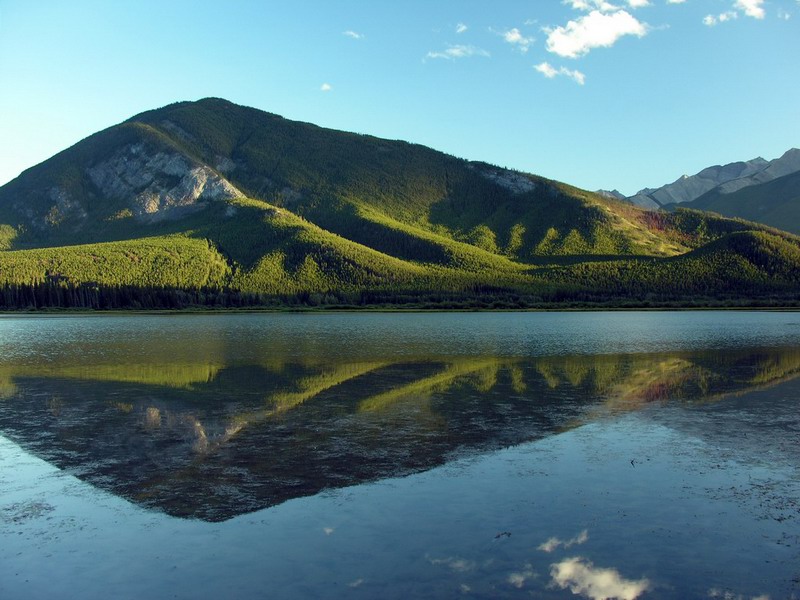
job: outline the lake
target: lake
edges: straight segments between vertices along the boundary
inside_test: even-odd
[[[25,316],[0,316],[0,598],[505,598],[800,598],[800,312],[671,312],[477,313],[389,313]]]

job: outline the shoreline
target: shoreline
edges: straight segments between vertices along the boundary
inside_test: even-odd
[[[243,308],[204,307],[172,309],[142,309],[138,308],[124,309],[61,309],[57,308],[0,310],[0,318],[19,317],[133,315],[163,316],[172,315],[266,314],[311,314],[376,313],[386,314],[397,313],[548,313],[619,312],[776,312],[783,313],[800,312],[800,306],[746,306],[701,305],[697,306],[680,305],[674,306],[584,306],[518,307],[499,308],[483,307],[465,307],[363,306],[326,306]]]

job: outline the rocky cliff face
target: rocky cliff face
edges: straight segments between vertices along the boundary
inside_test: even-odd
[[[149,151],[144,144],[135,144],[123,148],[108,159],[88,169],[89,178],[103,195],[107,197],[126,200],[135,217],[141,220],[156,221],[178,217],[202,207],[205,201],[223,200],[242,196],[242,193],[210,167],[198,163],[193,165],[186,156],[176,153]]]
[[[487,165],[478,170],[483,176],[504,188],[516,194],[525,193],[536,189],[536,184],[528,175],[505,169],[493,168]]]
[[[216,167],[198,160],[175,144],[141,128],[130,127],[121,131],[101,132],[56,156],[52,161],[29,169],[0,190],[0,221],[35,238],[47,237],[56,231],[63,235],[92,230],[118,218],[130,218],[142,224],[176,219],[203,209],[212,202],[223,201],[244,196],[223,174],[236,167],[231,161],[219,160]],[[114,148],[115,136],[123,139]]]

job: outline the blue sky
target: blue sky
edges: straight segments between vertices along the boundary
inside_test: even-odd
[[[0,184],[92,133],[143,111],[176,101],[215,96],[318,125],[424,144],[458,156],[528,171],[590,189],[615,188],[630,194],[645,186],[658,186],[709,165],[762,156],[771,159],[800,144],[800,0],[542,0],[512,1],[360,0],[191,2],[167,0],[0,0]]]

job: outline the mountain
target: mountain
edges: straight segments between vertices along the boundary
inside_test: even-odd
[[[596,193],[601,196],[608,198],[619,200],[625,200],[628,198],[623,194],[615,189],[613,190],[597,190]]]
[[[560,301],[685,301],[698,295],[715,299],[795,298],[800,280],[796,237],[764,226],[688,210],[658,213],[537,176],[453,157],[415,144],[326,129],[213,98],[150,110],[91,136],[27,171],[0,189],[0,306],[177,307],[191,305],[337,304],[530,305]],[[719,271],[721,258],[706,247],[732,254],[736,278]],[[679,286],[681,264],[694,264],[694,280]],[[726,240],[752,233],[752,244],[737,245]],[[617,286],[603,274],[629,272]],[[765,267],[781,276],[762,277]]]
[[[755,184],[728,192],[724,191],[725,186],[721,186],[684,205],[687,207],[714,212],[731,217],[737,217],[777,227],[800,235],[800,170],[789,174],[775,178],[764,183]]]
[[[720,195],[730,194],[744,188],[765,183],[790,174],[800,172],[800,149],[791,149],[782,156],[772,161],[767,161],[760,157],[749,161],[732,163],[722,166],[709,167],[692,176],[685,175],[674,182],[658,188],[645,188],[627,199],[631,202],[645,208],[656,208],[693,201],[708,193]],[[723,210],[722,214],[729,214]]]

